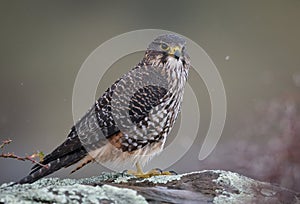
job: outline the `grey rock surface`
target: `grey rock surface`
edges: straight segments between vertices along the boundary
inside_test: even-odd
[[[196,203],[280,203],[300,203],[300,194],[290,190],[268,183],[257,181],[235,173],[227,171],[212,170],[207,171],[193,172],[185,174],[166,176],[157,176],[144,179],[118,173],[104,173],[96,177],[86,178],[77,180],[73,179],[44,178],[32,184],[27,184],[10,186],[10,184],[2,184],[0,187],[0,203],[117,203]]]

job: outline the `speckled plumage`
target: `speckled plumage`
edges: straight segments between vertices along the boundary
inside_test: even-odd
[[[150,44],[141,62],[129,72],[125,74],[109,88],[104,93],[95,103],[92,107],[72,128],[65,142],[44,158],[43,164],[48,165],[48,168],[37,165],[34,166],[31,173],[26,177],[19,181],[19,183],[31,183],[38,179],[47,175],[63,167],[67,167],[73,164],[78,163],[76,170],[88,163],[95,160],[99,162],[110,162],[120,165],[121,162],[139,162],[144,163],[162,150],[167,136],[171,130],[178,115],[183,97],[184,88],[187,78],[190,64],[188,56],[185,51],[185,41],[182,37],[172,34],[166,34],[158,37]]]

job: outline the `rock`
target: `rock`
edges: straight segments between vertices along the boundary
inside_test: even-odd
[[[75,179],[44,178],[32,184],[28,184],[9,186],[9,184],[2,184],[0,187],[0,203],[117,203],[198,203],[276,203],[300,203],[300,194],[295,192],[269,183],[257,181],[235,173],[227,171],[213,170],[202,171],[170,176],[157,176],[145,179],[137,178],[129,175],[125,175],[118,173],[104,173],[99,176],[95,177],[75,180]]]

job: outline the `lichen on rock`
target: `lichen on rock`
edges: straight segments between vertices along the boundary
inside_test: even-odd
[[[255,180],[229,171],[213,170],[207,170],[203,171],[193,172],[178,175],[162,176],[157,176],[149,178],[137,178],[133,176],[120,173],[102,173],[101,175],[89,178],[77,179],[69,179],[47,178],[41,179],[32,184],[15,185],[3,184],[0,187],[0,203],[79,203],[136,203],[140,204],[147,203],[219,203],[283,203],[295,204],[300,202],[300,194],[296,192],[268,183]]]

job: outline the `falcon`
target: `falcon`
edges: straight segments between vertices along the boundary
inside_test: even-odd
[[[134,67],[129,72],[125,74],[107,89],[101,97],[95,102],[91,108],[71,129],[65,141],[44,158],[41,162],[42,165],[37,164],[33,166],[30,174],[19,181],[18,184],[31,183],[62,168],[77,164],[75,168],[72,172],[76,171],[88,163],[96,161],[102,163],[111,163],[115,165],[121,165],[125,162],[130,162],[136,165],[137,170],[130,172],[137,176],[145,177],[152,174],[149,172],[143,173],[142,166],[154,156],[162,151],[167,137],[171,130],[180,111],[183,98],[184,88],[187,80],[190,64],[190,60],[186,50],[186,42],[183,37],[175,34],[165,34],[158,37],[152,41],[146,50],[143,59]]]

